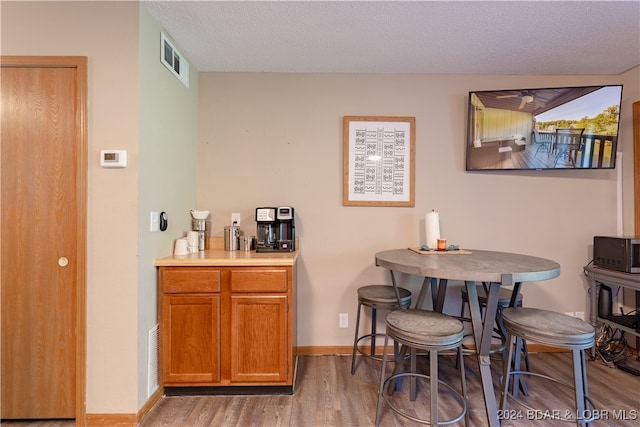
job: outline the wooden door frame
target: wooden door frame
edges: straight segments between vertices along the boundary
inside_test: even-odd
[[[636,101],[633,105],[633,130],[634,152],[634,228],[636,237],[640,235],[640,101]]]
[[[0,56],[0,66],[29,67],[50,67],[77,68],[77,84],[76,89],[78,110],[77,119],[78,136],[77,179],[77,216],[76,220],[78,228],[76,244],[77,248],[76,295],[76,311],[75,315],[76,323],[75,333],[76,337],[75,362],[75,420],[76,426],[81,427],[86,426],[86,300],[87,208],[87,57],[83,56]]]

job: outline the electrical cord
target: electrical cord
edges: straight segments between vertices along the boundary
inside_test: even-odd
[[[625,332],[617,328],[613,329],[610,325],[602,324],[596,336],[596,354],[604,361],[607,366],[612,367],[628,359],[631,355],[631,350],[624,335]]]

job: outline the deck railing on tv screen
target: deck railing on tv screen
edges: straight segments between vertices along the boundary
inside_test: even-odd
[[[605,135],[586,134],[582,136],[582,151],[579,164],[581,168],[614,168],[615,155],[617,148],[617,136]]]
[[[615,155],[617,148],[617,136],[592,134],[583,134],[581,139],[582,145],[578,158],[577,167],[582,168],[615,168]],[[554,132],[539,132],[541,140],[553,139]]]

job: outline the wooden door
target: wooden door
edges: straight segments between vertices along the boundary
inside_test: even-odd
[[[1,415],[3,419],[72,418],[84,413],[84,350],[85,210],[85,119],[86,58],[38,58],[2,57],[1,80],[1,247]]]

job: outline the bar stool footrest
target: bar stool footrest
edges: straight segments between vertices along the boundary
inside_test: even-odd
[[[421,419],[407,413],[396,407],[391,401],[389,396],[393,394],[389,389],[390,382],[402,377],[417,377],[426,379],[431,381],[431,377],[428,375],[410,372],[404,372],[402,373],[395,374],[385,379],[382,390],[382,398],[387,403],[388,407],[398,414],[417,423],[427,424],[431,425],[431,420]],[[457,422],[463,419],[467,412],[467,407],[463,395],[457,391],[450,385],[439,379],[438,383],[448,388],[455,396],[462,408],[461,413],[454,418],[448,420],[440,421],[438,418],[438,425],[449,425]]]
[[[560,417],[555,420],[559,421],[577,423],[577,422],[584,423],[590,423],[596,420],[597,414],[594,403],[588,395],[584,395],[584,399],[591,405],[591,408],[586,408],[584,413],[590,414],[590,418],[571,419],[573,418]],[[574,390],[574,385],[557,379],[550,376],[534,372],[519,370],[521,371],[511,371],[509,375],[527,375],[542,378],[554,382],[571,389]],[[526,409],[535,412],[539,410],[528,405],[513,396],[512,393],[507,393],[508,397],[515,402]],[[500,379],[504,382],[504,377]]]
[[[364,351],[358,344],[362,340],[367,339],[371,339],[375,340],[376,337],[383,337],[383,338],[387,335],[383,333],[376,333],[374,334],[368,334],[360,336],[356,341],[355,347],[357,352],[362,355],[370,359],[381,361],[383,357],[382,352],[380,355],[376,354],[371,354]]]

